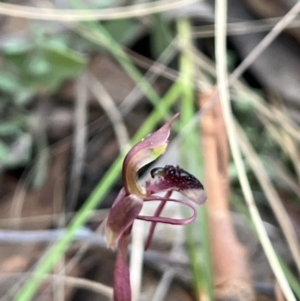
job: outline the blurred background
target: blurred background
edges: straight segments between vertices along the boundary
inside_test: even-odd
[[[144,252],[143,245],[149,224],[136,220],[132,234],[130,265],[132,281],[133,301],[244,300],[300,300],[300,250],[299,246],[300,226],[300,54],[300,4],[295,0],[233,0],[223,1],[169,0],[146,1],[142,0],[9,0],[0,2],[0,301],[53,300],[57,301],[112,300],[113,273],[115,252],[107,249],[100,227],[122,185],[122,161],[130,146],[157,129],[178,111],[180,116],[173,126],[168,151],[155,163],[139,172],[142,185],[149,176],[149,167],[178,164],[201,180],[208,195],[207,203],[199,207],[197,220],[185,227],[158,225],[151,248]],[[167,205],[164,216],[187,217],[190,213],[175,205]],[[145,205],[142,212],[150,216],[156,207]]]

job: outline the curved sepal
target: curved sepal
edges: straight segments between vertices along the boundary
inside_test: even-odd
[[[143,205],[143,200],[139,197],[135,195],[131,195],[125,196],[125,192],[123,189],[120,193],[111,209],[106,222],[105,233],[106,240],[107,246],[114,249],[117,245],[120,238],[126,230],[130,228],[134,221],[137,217],[141,210]]]
[[[125,158],[123,164],[123,169],[122,173],[124,185],[125,189],[128,194],[134,194],[142,198],[146,197],[146,190],[138,184],[136,177],[137,172],[140,168],[153,161],[165,152],[168,144],[168,138],[170,134],[171,126],[174,121],[179,115],[178,113],[159,129],[135,145],[129,152]]]

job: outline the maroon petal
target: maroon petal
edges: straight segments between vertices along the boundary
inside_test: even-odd
[[[159,217],[163,210],[168,200],[171,197],[172,191],[169,191],[165,194],[164,199],[166,199],[161,201],[161,202],[157,208],[154,215],[155,217]],[[145,245],[145,250],[146,250],[150,247],[154,233],[157,222],[152,222],[150,228],[149,232]]]
[[[148,196],[149,196],[162,191],[178,191],[191,200],[198,204],[202,204],[206,202],[207,198],[204,188],[200,181],[192,175],[184,170],[178,166],[166,165],[165,167],[161,167],[157,168],[151,170],[152,177],[158,177],[158,181],[154,182],[155,183],[149,182],[146,183],[146,189]]]
[[[105,235],[108,247],[115,248],[120,238],[125,231],[131,226],[135,219],[138,215],[142,208],[143,200],[137,196],[131,195],[125,196],[125,192],[123,188],[117,198],[113,206],[112,207],[107,219],[105,230]]]
[[[168,142],[168,138],[170,134],[171,125],[174,121],[180,114],[176,114],[165,124],[161,128],[144,139],[133,147],[129,152],[125,158],[123,164],[123,171],[122,173],[124,185],[127,193],[130,194],[134,194],[142,198],[146,196],[146,192],[144,188],[139,185],[136,176],[137,172],[140,168],[153,161],[165,152]]]
[[[129,269],[127,263],[128,250],[129,240],[129,235],[124,235],[120,237],[118,249],[114,272],[114,288],[113,286],[114,294],[114,301],[131,301],[131,295],[130,278]]]
[[[169,198],[167,199],[163,197],[156,196],[152,196],[152,197],[146,199],[143,201],[160,201],[164,202],[168,201],[169,202],[175,202],[188,207],[191,209],[193,213],[191,217],[182,219],[178,219],[166,217],[156,216],[146,216],[138,215],[137,219],[146,221],[154,223],[162,223],[174,225],[186,225],[192,222],[196,219],[197,215],[197,211],[193,204],[181,200],[173,199]]]

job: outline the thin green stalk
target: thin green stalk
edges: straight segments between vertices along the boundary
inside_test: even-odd
[[[72,220],[64,236],[60,241],[56,242],[52,248],[45,255],[43,261],[39,263],[33,272],[32,276],[24,286],[20,290],[14,300],[17,301],[29,301],[33,297],[43,280],[43,276],[50,272],[53,267],[69,247],[77,230],[87,221],[95,208],[101,203],[108,192],[119,177],[121,173],[122,164],[125,153],[124,151],[116,160],[88,198],[85,203]],[[164,116],[162,109],[162,107],[168,109],[174,103],[181,93],[181,86],[178,84],[174,84],[167,93],[147,119],[133,138],[131,144],[132,145],[139,141],[155,128],[158,123]]]
[[[194,223],[186,227],[186,234],[190,259],[192,268],[195,288],[197,297],[206,295],[206,299],[212,300],[213,292],[211,267],[211,263],[209,237],[209,233],[207,225],[207,219],[206,208],[204,207],[198,209],[200,218]],[[182,50],[182,54],[180,58],[180,72],[181,70],[180,82],[182,89],[183,96],[181,104],[181,128],[187,125],[193,118],[195,111],[193,81],[195,74],[194,64],[190,57],[184,50],[190,49],[192,41],[191,36],[191,28],[189,22],[183,19],[178,21],[179,43]],[[199,149],[199,137],[197,131],[194,129],[186,136],[182,143],[182,161],[184,166],[195,175],[201,179],[201,169],[196,166],[204,160],[200,158]],[[195,237],[194,233],[200,234],[202,238],[202,242],[203,250],[197,243],[199,240]],[[201,253],[204,260],[200,260]]]
[[[278,259],[281,265],[283,271],[290,285],[298,299],[299,301],[300,299],[300,290],[299,279],[296,278],[293,274],[290,269],[279,255],[277,254]]]

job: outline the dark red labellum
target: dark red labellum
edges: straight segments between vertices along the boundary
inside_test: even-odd
[[[178,166],[167,165],[164,167],[160,167],[152,169],[150,173],[153,179],[156,176],[164,178],[164,180],[173,183],[177,188],[181,190],[188,189],[204,189],[203,186],[198,179],[191,174],[186,171]]]

